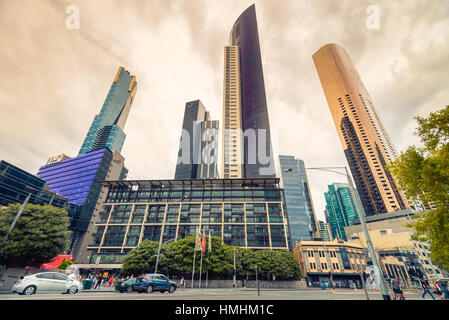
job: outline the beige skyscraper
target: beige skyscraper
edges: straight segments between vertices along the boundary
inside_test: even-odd
[[[241,132],[242,128],[241,111],[240,82],[240,71],[239,46],[225,46],[224,51],[224,83],[223,106],[223,167],[222,178],[226,179],[231,178],[243,178],[242,163],[242,151]]]
[[[409,207],[403,192],[399,191],[393,176],[383,168],[396,158],[397,153],[390,138],[368,93],[354,65],[345,49],[335,44],[327,44],[321,48],[312,56],[343,148],[359,193],[366,215],[371,215],[395,211]]]

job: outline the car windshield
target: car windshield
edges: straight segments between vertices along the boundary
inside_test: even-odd
[[[132,278],[126,281],[124,282],[127,284],[134,284],[136,282],[136,278]]]

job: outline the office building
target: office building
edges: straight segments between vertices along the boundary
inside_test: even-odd
[[[347,226],[352,225],[352,221],[358,217],[357,208],[351,191],[348,184],[344,183],[335,183],[328,186],[328,192],[325,193],[327,221],[331,228],[333,238],[338,238],[348,240],[344,228]]]
[[[126,135],[123,130],[134,98],[137,90],[137,86],[136,77],[132,75],[122,67],[120,67],[112,84],[105,101],[101,109],[100,113],[95,116],[90,128],[80,150],[79,155],[100,149],[107,148],[112,151],[116,150],[121,153]]]
[[[322,241],[326,241],[328,242],[333,240],[332,236],[331,238],[331,233],[330,229],[329,224],[323,221],[319,220],[318,222],[319,226],[319,234]]]
[[[256,15],[255,5],[252,5],[241,14],[234,24],[229,37],[229,42],[224,51],[224,60],[223,135],[223,178],[263,178],[275,176],[274,158],[272,152],[271,138],[262,64]]]
[[[282,176],[282,185],[285,195],[285,202],[287,209],[291,243],[292,249],[297,241],[310,241],[319,238],[318,226],[311,195],[309,184],[305,167],[303,160],[297,159],[293,156],[280,155],[279,157]]]
[[[157,180],[122,181],[105,181],[101,183],[106,198],[98,203],[98,213],[89,230],[90,240],[86,251],[79,256],[79,261],[86,263],[95,263],[100,256],[100,266],[105,265],[110,268],[119,268],[121,261],[125,254],[137,246],[144,240],[161,241],[165,242],[172,239],[178,239],[193,235],[198,227],[205,229],[206,234],[221,237],[225,244],[254,249],[288,249],[287,223],[283,206],[283,191],[279,185],[279,178],[269,179],[235,179]]]
[[[72,223],[73,223],[73,219],[79,212],[79,206],[68,203],[68,199],[55,192],[51,192],[48,186],[45,185],[45,181],[32,174],[13,165],[5,161],[1,160],[0,163],[0,206],[7,206],[16,203],[22,204],[30,194],[29,204],[52,205],[61,208],[65,208]]]
[[[178,161],[175,172],[175,179],[209,179],[218,178],[217,159],[218,161],[218,136],[219,124],[217,120],[210,120],[210,115],[200,100],[194,100],[186,103],[184,115],[182,133],[178,156]]]
[[[302,277],[305,278],[309,287],[321,287],[324,283],[327,287],[348,288],[352,288],[355,283],[358,288],[362,288],[361,278],[360,274],[364,272],[367,264],[362,246],[358,244],[346,242],[337,239],[331,242],[319,241],[304,241],[297,243],[293,251],[301,269]]]
[[[364,208],[366,215],[372,215],[395,211],[409,207],[403,192],[398,190],[398,186],[394,178],[384,167],[396,158],[397,153],[392,142],[368,93],[352,61],[345,49],[335,44],[327,44],[321,48],[312,56],[336,127],[341,143]]]

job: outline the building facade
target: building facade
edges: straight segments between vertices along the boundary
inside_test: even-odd
[[[358,217],[357,209],[352,192],[351,191],[348,184],[344,183],[335,183],[328,186],[328,191],[324,194],[326,202],[326,219],[330,226],[333,238],[340,238],[346,241],[348,240],[345,230],[346,226],[352,225],[352,221]]]
[[[377,216],[370,216],[366,218],[367,228],[374,247],[378,252],[379,256],[386,257],[390,256],[400,258],[405,264],[406,270],[413,282],[415,282],[420,278],[432,279],[432,274],[436,279],[447,278],[449,275],[443,270],[434,265],[430,257],[429,245],[427,243],[414,240],[412,238],[414,230],[407,225],[413,220],[416,212],[407,209],[396,212],[384,214]],[[352,225],[344,228],[350,242],[359,244],[367,248],[366,240],[359,221],[355,219]],[[388,273],[386,268],[383,269]]]
[[[319,226],[319,234],[322,241],[326,241],[328,242],[333,240],[332,236],[331,238],[331,233],[330,229],[329,224],[325,222],[320,220],[319,222],[318,220]]]
[[[32,174],[13,165],[5,161],[1,160],[0,163],[0,206],[7,206],[13,203],[23,203],[29,194],[30,196],[28,203],[43,205],[52,205],[56,207],[67,209],[71,224],[73,224],[73,220],[79,213],[79,206],[69,203],[67,198],[62,196],[56,192],[51,192],[48,186],[45,185],[45,181]]]
[[[120,67],[112,84],[105,101],[101,109],[100,113],[95,116],[80,150],[79,155],[105,148],[107,148],[112,151],[116,150],[120,152],[123,146],[126,135],[123,130],[134,98],[137,90],[137,86],[136,77],[132,75],[122,67]]]
[[[409,207],[403,192],[399,190],[396,182],[391,174],[385,168],[397,155],[394,146],[366,89],[356,69],[347,52],[341,47],[335,44],[327,44],[321,48],[312,56],[336,127],[342,146],[360,196],[366,215],[371,215],[400,210]]]
[[[363,249],[361,245],[346,242],[339,240],[335,240],[331,242],[315,241],[304,241],[297,243],[293,251],[302,271],[302,276],[306,279],[308,286],[317,287],[324,285],[331,287],[349,288],[355,284],[358,288],[362,288],[361,276],[366,268],[366,261]]]
[[[67,198],[68,202],[82,207],[77,219],[75,230],[84,231],[86,230],[99,196],[101,188],[99,182],[102,181],[112,179],[116,180],[124,176],[124,159],[117,150],[113,152],[106,148],[79,155],[79,156],[41,167],[38,172],[37,176],[45,182],[52,192],[56,192],[61,195]]]
[[[296,242],[305,241],[310,241],[319,238],[318,226],[313,204],[308,180],[305,168],[304,161],[297,159],[293,156],[280,155],[279,157],[282,176],[282,185],[285,195],[285,202],[287,209],[291,243],[292,249]]]
[[[217,120],[210,120],[210,115],[200,100],[194,100],[186,103],[184,115],[182,133],[178,155],[178,161],[175,172],[175,179],[209,179],[218,178],[218,170],[217,166],[218,156],[218,136],[219,124]]]
[[[224,162],[223,177],[263,178],[275,176],[275,168],[272,150],[270,129],[261,56],[255,6],[252,5],[241,14],[234,24],[229,37],[229,42],[225,49],[224,103],[223,122],[224,130],[230,129],[238,135],[237,130],[241,129],[240,137],[234,139],[234,133],[223,134],[223,148]],[[242,157],[241,168],[238,163],[240,157]]]
[[[163,180],[121,181],[106,181],[101,183],[105,197],[98,205],[98,214],[90,230],[90,237],[87,248],[78,258],[85,263],[95,263],[98,257],[100,264],[112,264],[119,265],[125,254],[145,240],[160,241],[164,242],[193,235],[198,227],[204,228],[206,232],[222,238],[225,244],[254,249],[288,249],[287,221],[283,206],[282,195],[283,191],[279,185],[279,179],[228,179]]]

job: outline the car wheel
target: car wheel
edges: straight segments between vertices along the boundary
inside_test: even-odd
[[[148,285],[147,289],[146,290],[147,293],[152,293],[153,291],[153,285]]]
[[[169,293],[174,293],[176,289],[175,290],[175,286],[171,285],[169,289]]]
[[[68,289],[67,293],[70,294],[75,294],[79,291],[78,290],[76,286],[72,286]]]
[[[36,286],[29,286],[25,288],[22,294],[27,295],[31,295],[36,293]]]
[[[132,287],[128,287],[126,290],[127,293],[132,293]]]

